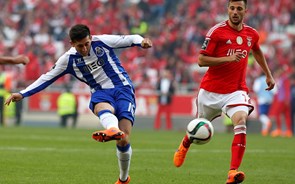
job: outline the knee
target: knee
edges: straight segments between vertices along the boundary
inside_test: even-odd
[[[244,117],[240,117],[237,122],[236,124],[239,125],[246,125],[246,119],[248,118]]]
[[[248,115],[246,112],[238,112],[234,114],[231,119],[232,119],[233,124],[234,126],[239,125],[246,125],[246,123]]]

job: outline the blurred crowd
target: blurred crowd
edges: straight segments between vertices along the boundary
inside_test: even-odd
[[[25,54],[29,56],[31,62],[25,67],[16,67],[6,66],[6,70],[11,71],[12,75],[21,75],[25,77],[17,77],[17,84],[27,84],[52,67],[59,56],[70,47],[68,37],[68,28],[77,23],[83,23],[89,25],[93,34],[140,34],[153,40],[154,46],[150,51],[143,51],[136,48],[123,51],[119,54],[138,91],[147,92],[154,89],[160,71],[167,68],[174,74],[174,78],[178,85],[177,93],[187,93],[195,90],[205,69],[199,68],[196,62],[197,55],[206,33],[211,26],[227,18],[226,12],[227,0],[208,1],[204,0],[197,1],[193,0],[75,0],[11,0],[9,1],[0,1],[1,10],[0,15],[0,55],[8,55]],[[267,1],[259,0],[250,0],[247,18],[247,23],[257,29],[261,36],[261,43],[271,69],[274,70],[284,65],[287,72],[291,72],[291,66],[295,61],[293,52],[295,45],[295,2],[291,0],[271,0]],[[248,79],[250,85],[259,74],[251,56],[248,64],[250,65]],[[61,80],[72,80],[66,77]],[[57,87],[60,82],[56,82]]]

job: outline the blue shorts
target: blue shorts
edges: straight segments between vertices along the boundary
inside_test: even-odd
[[[119,88],[105,89],[98,90],[93,93],[92,93],[90,101],[89,107],[94,113],[94,108],[96,104],[102,102],[106,102],[110,104],[114,109],[115,111],[115,115],[118,119],[119,121],[124,118],[129,119],[132,123],[133,124],[135,116],[135,112],[136,106],[134,90],[129,86],[124,86]]]
[[[259,106],[259,113],[262,114],[268,115],[270,108],[271,104],[262,104],[260,105]]]

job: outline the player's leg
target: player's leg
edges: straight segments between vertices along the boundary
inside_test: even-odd
[[[291,105],[289,104],[284,104],[284,108],[282,109],[284,109],[282,113],[284,117],[285,120],[286,130],[283,134],[283,136],[285,136],[289,138],[291,138],[293,136],[292,127],[291,111]]]
[[[174,155],[173,161],[175,166],[178,167],[182,166],[182,164],[183,164],[187,153],[191,144],[191,143],[187,135],[185,135],[180,144],[177,150]]]
[[[172,128],[172,121],[171,108],[171,104],[166,104],[165,107],[166,123],[166,130],[171,130]]]
[[[231,154],[230,169],[228,173],[228,177],[226,183],[231,184],[241,183],[245,179],[245,175],[242,171],[238,171],[242,161],[245,152],[246,144],[246,122],[249,115],[254,109],[253,105],[250,103],[250,99],[246,92],[242,91],[236,91],[236,92],[226,95],[225,101],[225,105],[222,109],[225,114],[230,117],[233,123],[234,127],[234,136],[231,147]]]
[[[293,97],[292,95],[291,104],[291,113],[292,127],[293,134],[295,134],[295,94]],[[294,89],[295,89],[295,87],[291,88]]]
[[[98,141],[103,142],[113,140],[117,140],[116,145],[119,164],[120,170],[120,177],[116,183],[117,184],[123,183],[128,184],[131,178],[128,176],[132,151],[129,140],[129,137],[134,120],[134,114],[136,106],[135,101],[134,90],[128,86],[127,87],[105,90],[101,90],[94,93],[91,97],[90,108],[94,113],[98,115],[101,124],[106,130],[98,131],[93,133],[93,138]]]
[[[123,131],[119,130],[118,119],[114,114],[115,112],[114,106],[115,108],[116,101],[114,98],[117,89],[105,89],[103,90],[99,90],[93,93],[92,93],[90,102],[89,107],[95,115],[99,117],[100,123],[103,127],[106,130],[97,131],[92,134],[93,139],[94,139],[100,142],[105,142],[113,140],[119,140],[123,138],[125,136]]]
[[[263,104],[259,105],[259,110],[260,116],[259,114],[259,119],[262,124],[261,134],[264,136],[267,136],[268,135],[271,128],[272,123],[271,122],[270,118],[267,116],[270,106],[270,104]]]
[[[280,109],[282,104],[276,99],[278,98],[275,98],[271,106],[269,115],[273,118],[274,118],[275,122],[275,126],[276,128],[271,132],[271,136],[274,137],[282,136],[281,135],[282,132],[281,127],[281,122],[280,113],[281,109]]]
[[[119,128],[124,132],[125,136],[122,140],[118,141],[117,142],[117,154],[120,172],[119,178],[116,184],[125,183],[125,184],[129,183],[130,179],[129,172],[130,165],[132,153],[132,150],[130,142],[130,138],[131,130],[133,125],[136,106],[135,101],[135,97],[133,91],[129,89],[131,88],[126,87],[128,88],[124,88],[117,93],[116,104],[116,114],[119,120]]]
[[[118,162],[120,173],[118,181],[117,180],[116,184],[126,183],[129,183],[130,179],[129,173],[131,158],[132,154],[132,150],[131,145],[129,139],[131,133],[132,125],[131,121],[127,119],[124,118],[120,120],[119,124],[119,128],[124,132],[126,136],[121,140],[117,141],[117,154]]]
[[[197,113],[198,118],[205,118],[211,121],[212,120],[216,117],[221,115],[222,110],[212,108],[212,107],[207,105],[207,104],[214,105],[218,106],[218,104],[214,104],[218,101],[214,98],[220,98],[220,97],[213,95],[215,94],[209,92],[209,93],[202,89],[199,92],[198,96],[197,105],[198,112]],[[180,167],[184,162],[187,153],[191,144],[191,142],[186,134],[185,134],[177,150],[174,155],[173,162],[176,167]]]
[[[161,127],[161,118],[163,111],[163,105],[159,103],[158,102],[158,107],[156,115],[154,122],[154,128],[155,130],[159,130]]]
[[[100,120],[101,125],[106,129],[104,130],[94,132],[92,136],[93,138],[94,139],[100,142],[105,142],[113,140],[119,140],[123,139],[125,135],[124,132],[119,129],[119,125],[118,118],[112,113],[114,113],[114,109],[113,106],[108,103],[104,102],[99,102],[101,103],[97,103],[94,108],[94,113],[97,114]]]
[[[246,121],[248,116],[249,108],[250,107],[244,106],[238,106],[229,108],[228,109],[226,113],[230,117],[234,125],[234,137],[232,142],[231,151],[231,155],[230,170],[228,174],[228,178],[226,182],[228,184],[237,183],[241,183],[244,179],[245,176],[243,172],[238,170],[242,161],[244,154],[246,146]]]

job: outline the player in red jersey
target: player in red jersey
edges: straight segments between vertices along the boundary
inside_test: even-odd
[[[216,25],[209,30],[199,55],[198,62],[199,66],[205,66],[209,67],[201,82],[198,96],[197,105],[198,112],[197,117],[201,118],[205,118],[211,121],[223,113],[230,117],[234,126],[234,136],[231,148],[231,157],[230,168],[226,183],[231,184],[242,183],[245,177],[244,173],[238,169],[242,161],[246,145],[246,119],[253,109],[248,94],[248,89],[246,83],[246,72],[249,55],[251,51],[257,62],[259,64],[266,76],[267,90],[273,89],[275,84],[273,77],[258,43],[259,35],[255,29],[243,23],[244,17],[247,11],[247,0],[228,0],[228,15],[229,19]],[[185,136],[174,156],[174,163],[176,167],[180,167],[183,163],[187,152],[191,143],[187,136]]]

